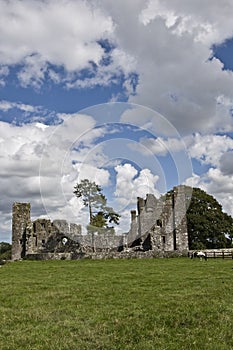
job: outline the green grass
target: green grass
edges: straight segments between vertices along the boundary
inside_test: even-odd
[[[0,350],[92,350],[101,349],[118,350],[197,349],[214,350],[233,349],[233,260],[216,260],[202,261],[185,258],[171,259],[106,260],[98,261],[87,260],[77,261],[53,261],[39,262],[25,261],[6,264],[0,268]]]

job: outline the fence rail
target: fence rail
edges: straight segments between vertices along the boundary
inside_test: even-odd
[[[221,250],[223,249],[216,250],[216,249],[214,250],[202,250],[201,252],[205,253],[202,255],[204,256],[200,256],[196,255],[201,251],[194,250],[196,251],[190,251],[188,252],[188,256],[191,258],[201,257],[205,259],[211,258],[215,259],[219,258],[226,259],[233,259],[233,249],[229,249]]]

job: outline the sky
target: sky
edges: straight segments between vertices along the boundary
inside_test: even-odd
[[[0,155],[1,159],[0,178],[0,241],[11,242],[11,212],[13,202],[30,202],[32,218],[47,217],[53,220],[59,218],[82,224],[84,233],[88,217],[81,200],[76,198],[73,193],[74,185],[86,178],[99,184],[112,207],[121,215],[120,226],[116,229],[117,233],[128,232],[131,210],[136,208],[137,197],[152,193],[158,197],[176,185],[183,184],[201,188],[216,198],[228,214],[233,215],[233,28],[232,20],[233,6],[232,0],[204,0],[200,1],[182,0],[57,0],[0,0]]]

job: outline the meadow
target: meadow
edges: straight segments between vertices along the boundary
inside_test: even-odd
[[[160,349],[179,350],[183,349],[228,350],[233,349],[233,261],[220,259],[204,261],[182,258],[164,259],[102,260],[56,261],[26,261],[12,262],[0,267],[0,350],[7,350],[130,350],[155,350]]]

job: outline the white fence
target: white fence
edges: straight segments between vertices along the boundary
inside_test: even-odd
[[[233,248],[227,248],[225,249],[210,249],[200,250],[205,254],[205,258],[212,258],[217,259],[215,258],[229,259],[233,259]],[[191,258],[198,257],[197,254],[197,253],[201,251],[195,250],[191,250],[188,252],[188,256]]]

